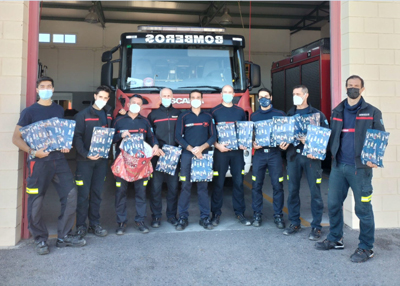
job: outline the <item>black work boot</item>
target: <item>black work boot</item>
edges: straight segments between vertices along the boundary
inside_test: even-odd
[[[218,226],[220,221],[220,215],[215,215],[213,214],[211,221],[210,221],[213,226]]]
[[[167,222],[173,225],[174,226],[176,226],[178,223],[178,219],[177,221],[176,217],[169,217],[167,220]]]
[[[124,223],[119,223],[117,228],[116,230],[116,234],[119,235],[123,235],[125,233],[126,229],[126,224]]]
[[[236,217],[240,223],[246,226],[250,226],[251,224],[251,222],[242,214],[236,214]]]
[[[41,241],[35,244],[37,245],[35,246],[37,254],[41,255],[45,255],[49,253],[50,252],[49,249],[47,242],[43,241]]]
[[[274,220],[274,222],[277,228],[280,229],[284,229],[285,227],[285,223],[282,217],[275,217]]]
[[[252,225],[256,227],[260,227],[262,223],[262,217],[261,213],[258,213],[254,214]]]
[[[320,239],[321,235],[321,230],[316,228],[312,228],[312,229],[309,235],[309,240],[316,241]]]
[[[87,232],[87,227],[85,226],[78,226],[78,228],[76,230],[76,235],[80,235],[82,238],[86,236]]]
[[[160,227],[161,223],[161,218],[153,218],[151,223],[151,227],[156,228]]]
[[[317,242],[315,245],[315,248],[318,250],[322,250],[339,249],[344,249],[344,245],[343,238],[340,239],[340,240],[336,242],[325,239],[325,240],[321,242]]]
[[[74,247],[81,247],[85,245],[86,245],[86,240],[79,235],[74,235],[68,234],[70,235],[67,235],[63,238],[62,239],[58,238],[56,244],[57,247],[65,247],[69,246]]]
[[[366,261],[369,259],[374,257],[374,252],[372,249],[368,250],[359,248],[357,248],[355,252],[350,256],[352,262],[359,263],[361,263]]]
[[[134,225],[136,229],[140,231],[141,233],[145,234],[149,232],[149,229],[148,228],[143,221],[135,221]]]
[[[213,226],[208,217],[207,217],[200,219],[199,224],[199,225],[203,226],[204,229],[211,230],[213,229]]]
[[[96,235],[96,236],[103,237],[107,236],[108,234],[107,230],[103,229],[100,225],[93,225],[95,226],[90,226],[88,230],[89,233],[92,233]]]
[[[184,217],[180,217],[178,222],[176,226],[176,230],[181,231],[185,229],[188,226],[189,222],[188,224],[188,219]]]
[[[296,226],[292,224],[290,224],[289,227],[284,230],[283,234],[286,235],[292,235],[300,231],[301,231],[301,226]]]

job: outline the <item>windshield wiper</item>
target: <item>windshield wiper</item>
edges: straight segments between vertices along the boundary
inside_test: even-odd
[[[154,88],[160,90],[166,87],[160,86],[143,86],[139,87],[127,87],[132,90],[133,89],[145,89]]]
[[[184,87],[180,87],[176,89],[185,88],[207,88],[214,89],[219,92],[221,91],[221,88],[216,86],[182,86]]]

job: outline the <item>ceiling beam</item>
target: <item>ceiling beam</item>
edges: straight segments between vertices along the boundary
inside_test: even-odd
[[[291,28],[291,35],[296,33],[304,29],[304,28],[308,28],[317,23],[324,20],[329,20],[329,15],[325,15],[325,16],[319,19],[319,13],[326,3],[330,3],[327,1],[325,1],[314,7],[314,9],[307,15],[303,17],[303,19],[298,22],[293,26]],[[315,12],[316,17],[317,18],[313,20],[309,18],[309,17],[313,15]],[[308,23],[306,21],[312,22],[307,24]],[[302,26],[299,25],[303,24],[302,25]]]
[[[115,12],[136,13],[165,14],[184,15],[203,16],[207,15],[205,11],[184,10],[168,9],[151,8],[133,7],[119,7],[103,6],[102,10],[106,12]],[[66,9],[81,10],[88,10],[91,6],[72,4],[43,2],[43,7],[46,8]],[[252,14],[252,18],[275,19],[303,19],[304,15],[293,15],[271,14]],[[239,18],[241,13],[236,13],[230,12],[229,15],[233,18]],[[249,13],[242,13],[242,18],[249,18]],[[314,16],[309,16],[309,20],[320,20]],[[223,13],[218,13],[217,16],[222,16]]]
[[[208,25],[215,17],[225,5],[225,1],[221,1],[223,2],[218,1],[216,5],[213,1],[209,4],[211,5],[205,10],[206,15],[202,18],[201,22],[201,26],[204,27]]]
[[[311,9],[315,8],[315,4],[305,4],[289,3],[285,3],[285,1],[283,1],[279,3],[275,2],[276,3],[272,3],[269,1],[252,1],[251,6],[254,7],[260,7],[281,8],[286,8],[307,9]],[[229,6],[233,6],[237,7],[237,1],[228,1],[225,3]],[[240,5],[243,7],[249,6],[250,5],[248,1],[240,1]],[[172,2],[179,3],[194,4],[194,2],[192,1],[174,1]],[[329,4],[324,4],[323,8],[329,8]],[[198,2],[195,4],[203,4],[206,2]]]
[[[120,19],[107,19],[107,23],[133,24],[154,25],[160,25],[183,26],[189,26],[198,27],[199,25],[198,23],[194,23],[172,22],[168,22],[146,21],[122,20]],[[84,22],[84,18],[65,17],[43,16],[40,18],[43,20],[68,21]],[[264,25],[252,25],[251,28],[254,29],[285,29],[289,30],[292,26]],[[243,28],[242,25],[238,25],[233,24],[225,27],[229,28]],[[317,27],[308,27],[304,30],[321,30],[321,28]],[[244,25],[244,28],[248,28],[248,25]]]
[[[93,2],[95,10],[95,11],[101,24],[104,29],[105,27],[106,20],[105,18],[102,6],[101,1],[95,1]]]

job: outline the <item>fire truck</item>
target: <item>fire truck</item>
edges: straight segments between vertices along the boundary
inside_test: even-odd
[[[173,106],[178,109],[190,109],[189,92],[196,89],[203,91],[203,100],[202,109],[211,109],[222,102],[220,94],[222,87],[228,84],[233,86],[235,93],[233,102],[244,109],[248,117],[252,114],[249,92],[252,88],[260,86],[260,66],[244,61],[244,54],[245,40],[243,36],[237,35],[227,35],[224,28],[175,27],[163,26],[138,26],[138,32],[121,34],[119,45],[110,50],[103,53],[102,58],[101,84],[111,87],[115,92],[115,116],[121,108],[128,110],[127,105],[130,97],[134,94],[140,94],[144,99],[141,114],[146,117],[151,110],[159,107],[161,100],[159,94],[161,89],[165,87],[172,89],[174,93]],[[251,165],[251,152],[245,152],[246,170],[247,173]],[[114,80],[114,65],[118,70],[118,77]],[[113,60],[113,55],[119,51],[119,58]]]

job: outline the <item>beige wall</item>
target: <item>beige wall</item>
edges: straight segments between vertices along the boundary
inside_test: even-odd
[[[0,159],[0,246],[5,246],[14,245],[20,240],[21,232],[22,196],[22,178],[23,154],[11,142],[12,133],[18,120],[21,109],[25,108],[26,97],[27,55],[28,21],[28,2],[0,2]]]
[[[57,44],[45,44],[41,43],[39,46],[39,58],[43,64],[48,66],[48,75],[54,78],[57,91],[91,91],[100,84],[101,56],[102,52],[118,45],[120,39],[120,35],[125,32],[133,32],[137,31],[137,25],[107,23],[105,30],[98,24],[90,24],[83,22],[49,21],[41,21],[40,28],[40,33],[60,33],[65,34],[72,33],[77,34],[77,45]],[[251,32],[251,60],[261,66],[262,80],[263,84],[270,89],[271,85],[271,76],[270,71],[272,62],[280,60],[288,56],[292,50],[321,38],[321,31],[302,31],[291,36],[289,30],[267,30],[253,29]],[[246,61],[248,57],[249,37],[249,33],[247,29],[231,29],[227,28],[226,34],[234,34],[243,35],[246,42],[245,55]]]
[[[400,227],[400,115],[399,111],[400,101],[400,56],[400,2],[392,1],[387,2],[375,1],[362,2],[356,1],[342,1],[341,6],[342,60],[342,98],[345,98],[345,90],[344,83],[346,78],[353,74],[357,74],[364,78],[366,90],[363,95],[367,101],[382,111],[386,130],[391,133],[387,150],[385,156],[383,169],[374,170],[374,176],[373,180],[374,194],[372,200],[377,228]],[[349,197],[345,204],[345,223],[354,228],[359,228],[359,222],[354,213],[354,200],[350,191]]]

